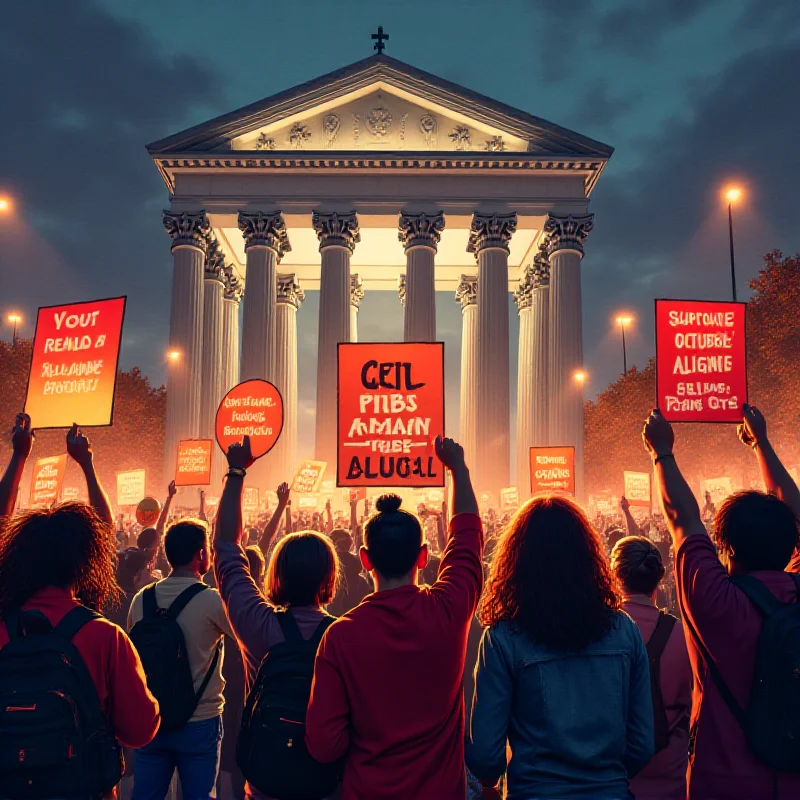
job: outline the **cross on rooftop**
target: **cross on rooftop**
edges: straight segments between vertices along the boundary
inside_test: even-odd
[[[372,34],[371,36],[372,40],[376,40],[373,49],[377,51],[380,55],[385,48],[384,42],[390,38],[389,35],[383,33],[383,28],[379,24],[377,34]]]

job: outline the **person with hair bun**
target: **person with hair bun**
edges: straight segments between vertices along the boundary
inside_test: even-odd
[[[655,606],[658,588],[665,574],[661,553],[655,544],[643,536],[628,536],[617,542],[611,553],[611,567],[623,591],[623,608],[639,627],[646,645],[650,662],[651,692],[653,703],[656,754],[649,764],[631,780],[631,790],[638,800],[677,800],[686,796],[686,773],[688,764],[689,718],[691,707],[691,670],[683,627],[680,621]]]
[[[432,586],[418,585],[418,574],[427,564],[428,552],[419,518],[401,508],[401,498],[391,493],[379,497],[365,527],[365,542],[360,551],[361,564],[372,576],[376,590],[327,629],[317,653],[312,691],[306,719],[306,743],[312,756],[323,763],[345,758],[342,799],[394,800],[399,797],[418,800],[461,800],[465,797],[463,672],[468,633],[481,590],[483,536],[477,504],[460,444],[437,436],[435,453],[452,477],[452,520],[437,579]]]

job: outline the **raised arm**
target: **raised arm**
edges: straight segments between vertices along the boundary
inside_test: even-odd
[[[244,479],[247,469],[256,461],[252,456],[249,436],[244,436],[242,443],[232,443],[228,449],[227,458],[229,467],[218,509],[214,531],[214,545],[219,541],[231,542],[241,545],[243,532],[242,499]]]
[[[463,448],[453,440],[437,436],[435,444],[436,455],[451,475],[452,495],[451,507],[453,518],[459,514],[479,514],[478,503],[471,482],[469,470],[464,460]]]
[[[205,506],[205,491],[201,488],[199,491],[199,519],[205,522],[208,522]]]
[[[109,499],[98,478],[93,462],[93,454],[89,440],[82,432],[76,422],[67,433],[67,453],[80,467],[85,477],[90,505],[102,520],[113,530],[113,515]]]
[[[629,536],[642,536],[642,532],[632,515],[630,511],[630,504],[626,497],[622,496],[620,500],[620,507],[624,517],[628,537]]]
[[[156,525],[156,529],[159,536],[159,541],[163,540],[164,531],[173,499],[177,492],[177,491],[174,479],[168,486],[168,493],[164,503]]]
[[[329,535],[333,531],[334,527],[334,523],[332,513],[331,502],[329,498],[325,505],[325,517],[324,532]]]
[[[662,507],[676,551],[689,535],[707,535],[702,521],[698,504],[690,488],[679,469],[673,453],[674,443],[674,433],[670,424],[661,414],[658,409],[654,409],[645,423],[642,436],[645,447],[653,459],[660,493]]]
[[[765,418],[756,407],[745,404],[743,408],[743,422],[739,425],[737,430],[740,440],[755,451],[763,481],[769,492],[774,494],[791,508],[795,515],[800,517],[800,490],[782,463],[772,446],[767,436],[767,426]]]
[[[260,536],[258,544],[263,554],[267,554],[269,547],[275,536],[278,530],[283,514],[289,503],[290,493],[289,485],[284,481],[277,487],[278,503],[270,519],[265,526]]]
[[[358,553],[362,545],[361,536],[361,527],[358,520],[358,509],[357,511],[358,502],[357,497],[355,500],[351,495],[350,504],[350,525],[351,533],[354,544],[354,551]]]
[[[29,415],[21,413],[16,416],[15,424],[12,430],[12,453],[11,458],[0,482],[0,517],[7,517],[13,513],[17,498],[18,490],[26,463],[31,451],[35,434],[31,426],[31,421]]]

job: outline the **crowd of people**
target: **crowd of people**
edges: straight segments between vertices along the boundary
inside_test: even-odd
[[[228,470],[212,525],[202,502],[199,517],[172,518],[173,483],[156,526],[135,533],[121,528],[95,472],[90,442],[76,425],[67,434],[67,451],[85,475],[89,502],[16,511],[19,483],[35,440],[30,418],[20,413],[11,434],[12,456],[0,483],[0,800],[92,800],[118,793],[136,800],[164,799],[177,776],[183,800],[216,797],[264,800],[424,800],[587,798],[602,800],[767,800],[800,798],[800,528],[800,492],[769,441],[766,422],[757,408],[744,406],[738,436],[757,458],[766,490],[732,494],[707,520],[679,468],[673,428],[657,410],[644,422],[642,441],[653,462],[662,515],[636,521],[623,497],[618,520],[590,516],[565,496],[535,496],[512,514],[481,513],[461,447],[451,439],[437,438],[434,452],[449,474],[451,495],[441,508],[405,510],[398,495],[382,494],[371,507],[352,500],[349,519],[327,508],[315,516],[293,512],[288,484],[277,487],[277,507],[261,524],[245,526],[242,505],[245,477],[254,461],[247,438],[227,450]]]

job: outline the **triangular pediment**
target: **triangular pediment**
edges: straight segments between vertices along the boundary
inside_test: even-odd
[[[545,155],[584,156],[606,159],[612,154],[612,148],[424,72],[383,54],[374,56],[152,144],[147,148],[153,157],[171,154],[251,152],[343,151],[354,152],[513,152]]]

